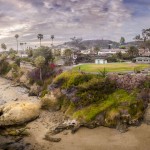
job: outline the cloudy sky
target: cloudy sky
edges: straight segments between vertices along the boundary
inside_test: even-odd
[[[37,38],[38,33],[44,34],[43,44],[50,45],[50,35],[55,34],[55,40],[54,44],[56,45],[70,40],[70,38],[75,36],[80,38],[87,39],[108,39],[118,41],[122,35],[126,38],[126,41],[131,41],[136,34],[141,33],[142,29],[150,27],[150,0],[0,0],[0,43],[6,43],[10,47],[15,47],[16,43],[14,36],[15,34],[19,34],[19,42],[26,42],[30,46],[40,45]]]

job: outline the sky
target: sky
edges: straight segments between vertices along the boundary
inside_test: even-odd
[[[39,41],[36,35],[40,33],[44,35],[43,45],[51,45],[50,35],[55,35],[54,46],[71,40],[69,39],[75,36],[75,37],[85,39],[107,39],[115,41],[119,41],[121,36],[125,37],[126,41],[131,41],[135,35],[141,33],[142,29],[150,28],[150,0],[0,0],[0,43],[4,43],[9,47],[16,48],[16,41],[14,37],[17,33],[19,36],[19,42],[26,42],[28,46],[33,46],[31,47],[39,46]]]

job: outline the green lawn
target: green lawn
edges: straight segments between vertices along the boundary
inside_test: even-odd
[[[103,70],[104,68],[109,72],[121,72],[130,71],[134,71],[135,68],[137,68],[141,70],[147,68],[149,68],[150,66],[149,64],[143,64],[127,63],[109,63],[107,64],[86,64],[80,65],[80,69],[81,71],[90,72],[98,72],[99,70]],[[79,66],[77,66],[72,69],[77,71],[79,68]]]

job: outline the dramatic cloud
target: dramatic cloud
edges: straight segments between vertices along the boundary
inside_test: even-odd
[[[84,39],[104,39],[119,40],[120,36],[125,36],[127,40],[131,40],[135,34],[141,31],[145,27],[149,24],[150,20],[148,16],[150,15],[150,4],[149,0],[10,0],[0,0],[0,38],[1,42],[5,42],[9,46],[15,46],[15,40],[14,35],[19,33],[20,37],[18,40],[26,42],[30,45],[34,46],[38,44],[37,36],[38,32],[44,34],[44,38],[43,42],[46,44],[50,44],[50,35],[53,34],[56,36],[55,43],[56,44],[67,41],[74,36],[81,37]]]

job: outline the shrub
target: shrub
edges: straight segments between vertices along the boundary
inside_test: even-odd
[[[41,81],[40,81],[40,70],[41,69],[37,68],[28,73],[28,78],[29,76],[30,82],[31,84],[35,83],[39,83],[40,82],[41,83],[42,82],[42,86],[44,83]],[[42,70],[42,77],[44,81],[47,79],[52,80],[52,79],[55,75],[55,71],[50,69],[48,66],[45,66]]]
[[[139,67],[135,67],[134,69],[134,73],[140,73],[142,69]]]
[[[15,60],[15,64],[20,67],[20,65],[21,59],[18,57],[16,57]]]
[[[92,75],[87,74],[83,74],[79,72],[71,71],[67,72],[65,72],[61,74],[54,79],[54,83],[57,84],[61,85],[62,88],[66,88],[66,89],[71,87],[76,86],[85,82],[87,82],[92,79]]]
[[[98,76],[106,78],[105,77],[107,76],[108,72],[105,67],[103,70],[98,70]]]
[[[0,63],[0,74],[2,75],[6,74],[11,70],[11,66],[10,65],[7,61],[3,61],[1,62]]]
[[[112,82],[107,79],[101,78],[94,78],[92,79],[88,82],[86,82],[78,86],[78,90],[76,96],[77,96],[79,100],[74,102],[77,107],[83,107],[91,104],[97,102],[104,101],[107,97],[110,94],[115,91],[116,87],[116,85]]]
[[[106,111],[111,111],[113,109],[119,108],[121,106],[125,103],[127,103],[127,106],[123,106],[129,108],[130,108],[131,112],[129,113],[133,113],[134,116],[137,114],[132,112],[132,105],[137,104],[136,97],[136,93],[132,92],[134,93],[129,93],[124,90],[118,90],[108,96],[104,101],[101,101],[94,104],[94,103],[87,107],[84,107],[83,109],[76,111],[73,115],[74,118],[84,120],[88,122],[94,119],[95,119],[96,116],[101,113],[105,111],[108,112]],[[137,106],[139,110],[140,109],[142,112],[141,108],[141,106],[140,108],[138,104]]]

